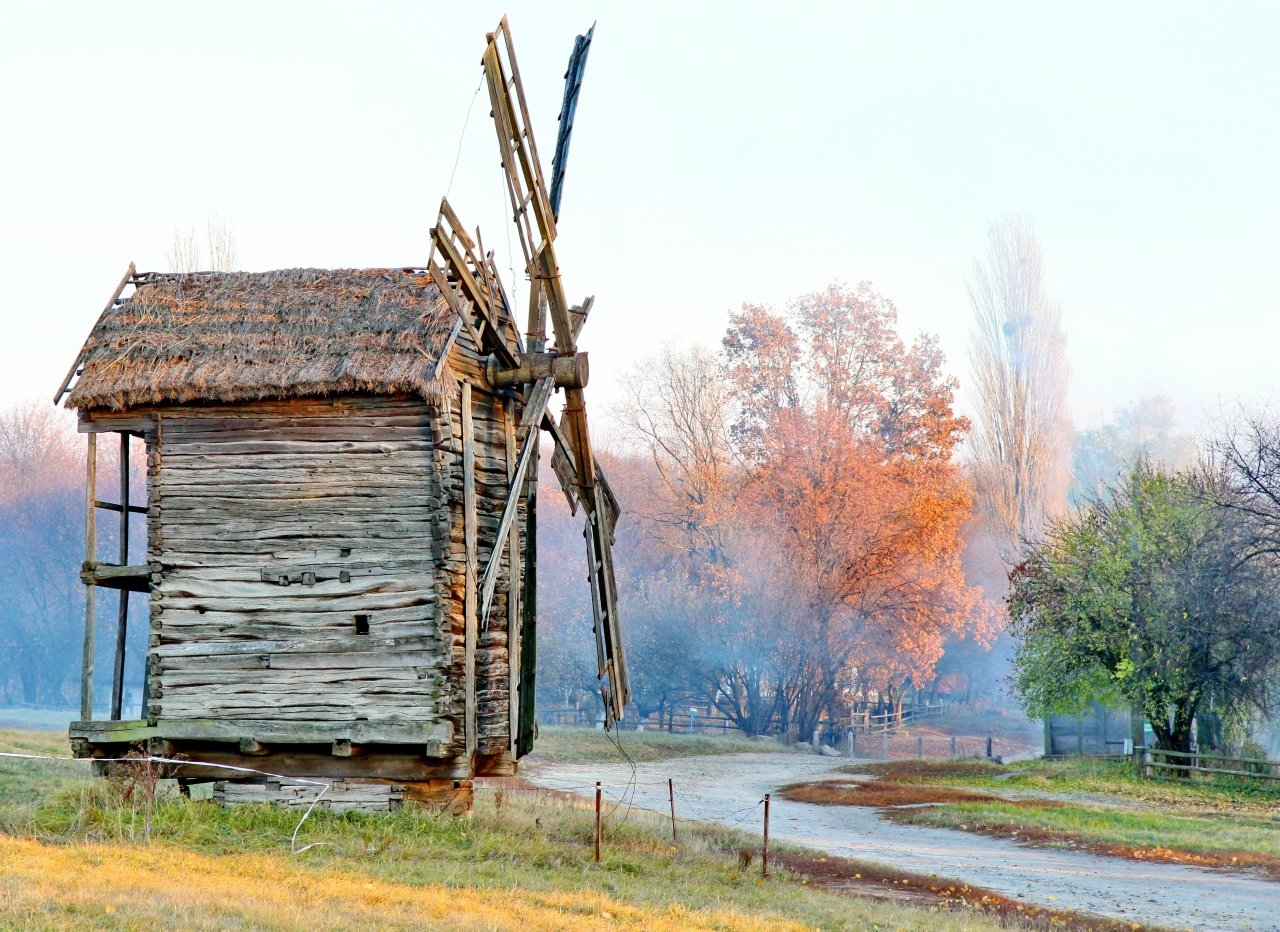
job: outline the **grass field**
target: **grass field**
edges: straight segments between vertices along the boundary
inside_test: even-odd
[[[751,850],[759,840],[710,826],[689,826],[673,846],[665,820],[638,811],[611,813],[606,820],[603,862],[593,863],[592,812],[574,801],[512,787],[480,788],[472,818],[437,817],[413,807],[385,816],[314,812],[297,839],[311,848],[291,856],[289,843],[300,814],[268,807],[219,808],[206,801],[184,799],[163,783],[154,808],[152,843],[143,843],[143,805],[106,780],[85,778],[82,764],[0,759],[0,928],[224,928],[230,925],[277,929],[328,928],[492,928],[799,929],[803,928],[947,930],[1073,926],[1071,922],[1046,916],[1031,922],[985,914],[978,897],[897,902],[818,890],[802,873],[782,870],[763,880],[756,860],[744,869],[739,849]],[[27,731],[0,731],[0,749],[65,754],[62,735]]]
[[[1088,848],[1101,853],[1133,858],[1178,861],[1230,868],[1251,868],[1280,880],[1280,820],[1276,815],[1280,789],[1263,781],[1240,781],[1211,785],[1141,780],[1128,763],[1116,761],[1043,759],[1002,765],[980,760],[902,761],[845,768],[875,777],[870,782],[842,781],[786,787],[788,798],[811,802],[885,807],[885,815],[897,821],[1015,838],[1026,843]]]
[[[70,721],[79,718],[78,709],[50,709],[19,706],[0,706],[0,729],[36,729],[50,731],[65,731]]]
[[[754,739],[735,734],[721,736],[693,735],[655,731],[621,731],[615,736],[601,730],[541,725],[531,760],[549,760],[567,763],[606,763],[625,762],[628,757],[635,762],[661,760],[679,757],[752,752],[780,752],[792,750],[780,742],[772,739]]]
[[[1038,805],[1032,802],[964,801],[946,805],[909,810],[894,810],[890,816],[897,821],[973,831],[1039,843],[1086,848],[1132,858],[1177,861],[1222,867],[1256,868],[1280,880],[1280,826],[1272,816],[1239,814],[1214,818],[1201,818],[1168,814],[1152,810],[1133,810],[1076,803]]]
[[[858,765],[848,768],[894,782],[944,784],[999,791],[1032,791],[1107,795],[1128,801],[1175,808],[1180,811],[1219,810],[1237,812],[1256,810],[1268,811],[1280,804],[1280,781],[1229,779],[1213,783],[1185,783],[1176,781],[1141,779],[1128,761],[1081,758],[1036,759],[999,764],[977,759],[948,761],[908,760],[882,764]]]

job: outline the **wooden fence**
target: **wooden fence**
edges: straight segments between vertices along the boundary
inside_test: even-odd
[[[1249,779],[1280,780],[1280,762],[1249,758],[1241,758],[1203,752],[1182,752],[1142,748],[1140,773],[1145,777],[1152,779],[1175,779],[1190,780],[1199,775],[1210,780],[1220,776]]]
[[[843,746],[851,729],[862,735],[885,732],[893,733],[900,729],[943,714],[949,709],[941,703],[915,705],[904,704],[900,712],[860,710],[843,717],[837,722],[823,721],[815,732],[819,743],[839,747]],[[717,713],[678,711],[660,714],[655,713],[643,722],[645,730],[667,730],[687,734],[694,733],[711,735],[737,733],[737,725],[730,719]],[[591,728],[598,727],[602,720],[598,708],[544,707],[537,710],[538,724]],[[764,734],[781,735],[781,729],[777,722],[769,722],[764,729]],[[628,709],[628,724],[640,721],[634,709]],[[809,741],[814,736],[796,734],[795,739]]]

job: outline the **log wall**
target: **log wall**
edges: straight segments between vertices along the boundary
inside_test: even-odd
[[[509,649],[511,574],[509,547],[498,550],[499,572],[492,603],[486,619],[475,618],[475,714],[476,751],[483,756],[510,752],[512,689]],[[495,550],[495,538],[509,488],[508,462],[513,470],[515,451],[507,448],[508,421],[518,420],[513,403],[474,387],[469,394],[474,456],[473,473],[476,504],[476,557],[474,572],[477,584]],[[452,520],[447,549],[441,562],[447,594],[440,600],[448,614],[448,626],[454,638],[450,680],[460,685],[466,681],[467,563],[465,500],[465,465],[463,459],[463,402],[461,396],[448,407],[444,419],[452,433],[448,451],[444,453],[440,473]],[[464,690],[457,691],[451,714],[464,727],[467,713]],[[512,538],[518,540],[524,513],[523,505]]]
[[[148,437],[148,560],[151,565],[150,717],[176,734],[189,725],[254,740],[260,732],[276,745],[296,730],[296,744],[314,743],[316,735],[357,742],[361,735],[412,735],[419,752],[445,763],[475,751],[475,768],[495,773],[511,770],[515,680],[519,674],[521,559],[526,510],[523,500],[503,547],[495,539],[516,465],[519,412],[516,398],[489,391],[479,355],[463,340],[447,356],[452,387],[438,405],[413,397],[350,397],[227,404],[154,406],[121,412],[81,412],[83,431],[130,430]],[[487,618],[479,618],[476,589],[491,559],[500,566]],[[464,454],[464,420],[469,425],[470,464]],[[472,560],[468,561],[468,527],[473,528]]]
[[[150,454],[149,560],[152,564],[151,712],[155,718],[321,722],[357,721],[439,723],[450,738],[459,724],[449,716],[453,687],[449,677],[449,632],[444,629],[436,556],[451,517],[435,464],[448,431],[435,411],[419,400],[349,398],[159,411]]]

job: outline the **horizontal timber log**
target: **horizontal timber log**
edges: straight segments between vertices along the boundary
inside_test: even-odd
[[[308,609],[320,605],[331,611],[344,611],[367,613],[391,609],[430,605],[436,600],[436,594],[433,588],[394,592],[372,593],[349,598],[325,594],[311,595],[318,587],[273,587],[272,592],[297,592],[294,596],[263,596],[247,598],[179,596],[164,597],[164,609],[235,612],[252,611],[288,614],[296,608]],[[153,592],[152,599],[162,596],[164,592]],[[167,614],[163,623],[168,624]]]
[[[186,573],[169,573],[154,589],[164,600],[185,598],[214,599],[237,599],[258,597],[275,601],[283,608],[293,604],[299,600],[341,598],[344,605],[358,606],[352,599],[365,598],[375,601],[378,596],[419,592],[426,599],[434,596],[432,575],[417,571],[376,576],[354,576],[347,582],[332,578],[316,581],[313,585],[293,584],[283,585],[275,581],[264,581],[260,577],[247,582],[202,578]],[[336,610],[341,606],[335,605],[331,609]]]
[[[427,723],[395,721],[332,721],[319,723],[285,722],[261,719],[230,722],[207,719],[170,720],[162,718],[153,726],[144,721],[91,721],[70,723],[69,737],[91,742],[126,744],[151,738],[164,739],[238,742],[241,738],[251,737],[268,744],[327,744],[343,738],[356,743],[414,745],[437,739],[447,744],[453,740],[454,725],[447,721]]]
[[[436,648],[437,642],[431,637],[386,637],[353,636],[347,637],[234,641],[202,640],[196,643],[161,646],[152,650],[152,655],[167,662],[179,658],[220,658],[237,655],[269,654],[278,656],[283,654],[342,653],[350,654],[367,653],[431,651]]]

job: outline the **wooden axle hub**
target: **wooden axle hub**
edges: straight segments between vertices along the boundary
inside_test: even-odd
[[[494,355],[489,356],[486,365],[488,381],[496,388],[516,387],[533,383],[542,378],[551,377],[557,387],[572,388],[582,388],[586,386],[589,375],[588,357],[586,352],[567,353],[531,352],[521,354],[517,367],[505,369]]]

